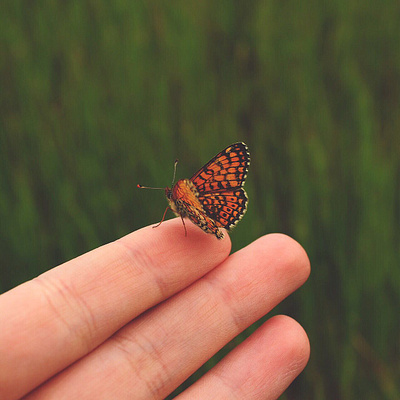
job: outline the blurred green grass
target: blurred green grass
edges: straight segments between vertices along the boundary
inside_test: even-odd
[[[0,252],[0,291],[4,291],[64,261],[160,219],[166,202],[161,193],[145,194],[136,190],[136,183],[160,186],[170,184],[173,160],[179,157],[178,177],[188,177],[219,150],[240,139],[249,145],[252,161],[246,187],[250,200],[248,213],[231,235],[235,250],[268,232],[285,232],[305,246],[313,266],[309,282],[275,311],[293,316],[304,326],[311,340],[312,354],[308,367],[282,398],[333,399],[399,399],[400,374],[400,112],[400,3],[394,0],[373,1],[337,0],[331,2],[257,1],[177,1],[173,3],[159,1],[73,2],[14,0],[0,3]],[[257,324],[238,337],[185,383],[189,384],[254,329]]]

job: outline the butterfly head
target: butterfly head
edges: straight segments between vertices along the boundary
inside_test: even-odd
[[[171,200],[172,198],[172,188],[168,187],[166,187],[165,190],[165,194],[168,200]]]

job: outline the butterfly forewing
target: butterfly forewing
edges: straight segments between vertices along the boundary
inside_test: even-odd
[[[216,192],[222,190],[227,190],[242,186],[246,177],[250,160],[247,146],[243,143],[239,142],[229,146],[214,157],[197,172],[193,176],[190,180],[194,183],[199,193],[210,192]]]

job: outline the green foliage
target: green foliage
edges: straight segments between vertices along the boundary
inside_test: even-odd
[[[400,397],[399,337],[400,281],[400,100],[399,3],[394,0],[335,0],[330,2],[258,1],[113,1],[30,1],[14,0],[0,4],[0,216],[0,291],[4,291],[40,272],[160,218],[166,201],[161,194],[149,198],[134,188],[137,182],[157,186],[170,184],[173,160],[179,156],[178,177],[188,177],[220,149],[240,139],[250,146],[252,162],[246,188],[250,198],[248,213],[232,234],[235,250],[268,232],[285,232],[299,241],[308,252],[313,268],[309,282],[278,309],[298,319],[309,334],[312,350],[309,366],[283,398],[348,399],[396,399]],[[253,326],[210,361],[189,383],[257,326]]]

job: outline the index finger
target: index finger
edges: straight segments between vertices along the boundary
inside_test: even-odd
[[[50,377],[86,354],[139,314],[187,286],[223,261],[230,253],[230,241],[227,234],[222,241],[206,234],[191,224],[187,224],[188,236],[184,236],[180,219],[165,221],[157,230],[147,227],[83,255],[56,268],[0,296],[0,347],[3,353],[0,359],[0,398],[16,398],[28,392]]]

